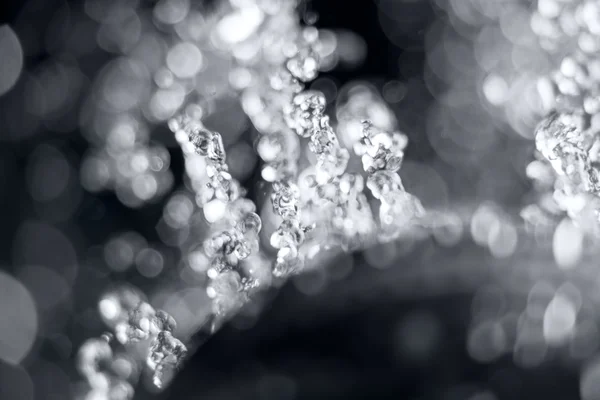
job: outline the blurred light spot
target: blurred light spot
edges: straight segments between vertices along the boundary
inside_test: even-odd
[[[501,356],[507,349],[507,341],[506,334],[501,324],[497,322],[488,320],[481,323],[474,327],[470,332],[468,337],[467,346],[469,353],[474,360],[484,363],[490,362]]]
[[[37,335],[38,325],[37,312],[34,300],[26,287],[14,278],[0,270],[0,321],[4,321],[0,324],[0,359],[11,364],[18,364],[27,355],[33,344]]]
[[[151,248],[147,248],[140,251],[137,256],[135,261],[138,270],[140,274],[148,278],[153,278],[157,276],[162,272],[164,265],[164,260],[162,254],[156,250]]]
[[[174,194],[168,201],[163,211],[163,218],[168,225],[173,228],[180,228],[184,226],[187,226],[194,210],[194,204],[185,194]]]
[[[189,11],[190,7],[190,0],[160,0],[154,8],[154,17],[159,21],[165,24],[175,24],[182,21],[187,15]]]
[[[548,352],[548,346],[544,337],[543,326],[543,321],[537,319],[533,319],[524,313],[519,317],[517,327],[517,336],[513,351],[513,357],[515,362],[522,367],[533,367],[537,366],[545,360]]]
[[[169,118],[181,107],[184,102],[186,93],[183,87],[179,84],[175,84],[166,89],[160,89],[156,91],[150,100],[149,107],[152,118],[159,121],[163,121]]]
[[[145,65],[148,71],[155,71],[164,66],[165,60],[165,55],[167,48],[164,38],[160,36],[158,32],[154,33],[154,31],[146,30],[139,41],[136,46],[130,54],[132,58]]]
[[[501,220],[499,224],[493,224],[489,232],[488,240],[488,244],[490,251],[495,258],[505,258],[511,256],[516,250],[518,242],[518,232],[514,225],[509,220]]]
[[[156,179],[153,175],[147,174],[143,174],[136,176],[133,180],[132,185],[133,193],[140,199],[144,201],[149,200],[154,197],[157,192],[158,188],[158,183]]]
[[[499,219],[492,205],[488,204],[481,204],[472,215],[470,227],[471,234],[475,242],[480,245],[487,245],[491,230],[493,226],[500,224]]]
[[[239,43],[247,39],[258,29],[264,18],[262,11],[256,6],[250,6],[239,9],[235,12],[230,13],[221,20],[216,27],[216,31],[220,39],[229,44]]]
[[[134,10],[128,10],[123,13],[119,14],[115,19],[107,23],[101,25],[97,33],[97,42],[101,48],[108,52],[117,53],[128,53],[136,44],[139,40],[142,32],[142,23]]]
[[[483,92],[486,98],[492,105],[499,106],[503,104],[506,101],[508,93],[508,85],[502,77],[492,74],[484,79],[483,86]]]
[[[60,274],[69,283],[73,282],[78,270],[77,257],[73,245],[69,239],[60,231],[51,225],[40,222],[30,221],[26,221],[20,225],[14,238],[12,251],[13,262],[17,265],[39,265],[47,267]]]
[[[173,227],[169,225],[166,221],[165,217],[163,216],[156,225],[155,229],[161,241],[165,244],[169,246],[179,246],[184,244],[188,238],[190,233],[190,226],[186,225],[179,227]]]
[[[19,279],[29,290],[36,302],[38,310],[42,312],[48,311],[69,298],[71,292],[71,288],[64,278],[51,269],[41,266],[26,266],[19,269],[18,274]]]
[[[245,89],[251,84],[253,77],[252,73],[246,68],[238,67],[231,70],[230,72],[229,79],[230,84],[237,90]]]
[[[576,319],[576,310],[573,304],[565,297],[560,295],[556,295],[549,304],[544,314],[543,327],[544,337],[549,344],[561,344],[572,335]]]
[[[569,300],[572,304],[576,312],[577,312],[582,308],[583,304],[583,299],[582,294],[577,286],[572,283],[568,281],[560,286],[556,292],[556,296],[561,296]]]
[[[183,79],[193,77],[199,72],[202,67],[203,61],[202,53],[198,47],[192,43],[188,42],[184,42],[176,45],[168,52],[166,61],[169,68],[175,75]]]
[[[87,79],[75,64],[68,64],[51,60],[37,67],[33,75],[27,82],[25,89],[27,111],[39,117],[49,120],[57,119],[66,115],[75,106],[86,79]],[[69,129],[66,127],[60,127],[61,123],[53,125],[53,129]]]
[[[337,96],[338,90],[336,83],[331,79],[327,77],[322,77],[315,80],[310,86],[310,90],[314,90],[322,92],[325,96],[327,103],[332,103],[336,100]]]
[[[110,166],[106,160],[97,156],[90,155],[90,156],[85,157],[80,167],[81,183],[85,189],[91,192],[96,192],[107,189],[111,176]]]
[[[110,239],[106,244],[104,248],[104,258],[109,267],[114,270],[120,272],[127,270],[132,266],[138,254],[146,245],[146,241],[139,233],[131,231],[121,234]]]
[[[330,71],[336,67],[338,63],[339,59],[338,55],[336,51],[337,47],[337,35],[333,31],[326,29],[319,29],[319,39],[320,45],[317,50],[320,58],[319,69],[321,72],[325,72]]]
[[[386,83],[383,88],[382,93],[383,96],[386,101],[393,104],[398,103],[403,100],[407,93],[407,87],[402,82],[393,80]]]
[[[223,217],[226,213],[227,209],[227,203],[221,200],[215,199],[204,205],[203,211],[205,218],[209,223],[213,223],[217,221]]]
[[[201,273],[205,273],[210,265],[210,260],[206,256],[203,251],[193,251],[188,254],[187,261],[191,269],[196,272]]]
[[[561,11],[561,6],[559,0],[538,0],[537,5],[537,10],[540,14],[542,16],[549,19],[555,18],[559,16]]]
[[[98,22],[109,22],[117,17],[120,13],[126,12],[130,9],[125,2],[100,0],[85,0],[84,5],[84,11],[89,17]]]
[[[109,152],[108,156],[115,157],[113,150],[119,151],[126,150],[131,150],[135,148],[135,141],[144,138],[145,130],[144,125],[140,123],[136,117],[128,114],[122,114],[115,118],[114,116],[109,114],[102,124],[109,125],[95,128],[101,131],[107,131],[100,133],[105,136],[109,146]],[[142,152],[148,149],[144,148]]]
[[[0,96],[1,96],[10,90],[16,83],[21,73],[23,66],[23,50],[16,34],[8,25],[2,25],[0,28],[0,53],[2,60],[0,63]]]
[[[365,40],[354,32],[346,30],[336,30],[337,44],[336,53],[339,58],[339,62],[346,68],[356,68],[364,62],[367,54],[367,45]]]
[[[570,218],[564,218],[559,224],[554,232],[553,241],[553,250],[554,258],[558,266],[562,269],[569,269],[575,267],[581,258],[583,251],[584,234],[575,224]]]
[[[474,47],[474,52],[478,65],[485,71],[492,71],[501,61],[503,52],[509,52],[511,48],[510,44],[497,26],[491,25],[492,26],[487,26],[482,29],[475,40]]]
[[[100,74],[101,93],[107,107],[115,111],[126,111],[138,105],[146,99],[150,89],[150,75],[145,65],[132,59],[121,58],[113,61],[104,67]]]
[[[546,312],[547,307],[554,297],[556,292],[555,288],[548,282],[541,280],[534,284],[529,291],[528,295],[526,312],[529,317],[534,319],[541,320]]]
[[[437,242],[444,246],[450,247],[456,245],[462,238],[464,230],[463,220],[457,214],[451,213],[442,213],[433,228],[433,235]]]
[[[174,77],[172,73],[169,69],[163,67],[156,71],[154,75],[154,81],[159,88],[164,89],[169,88],[174,82]]]
[[[510,85],[510,91],[508,97],[510,100],[505,103],[510,106],[506,108],[506,119],[513,129],[524,138],[531,139],[534,131],[533,127],[538,122],[537,115],[541,112],[542,104],[538,91],[537,84],[537,74],[529,73],[531,74],[522,73],[519,78]]]
[[[98,305],[101,315],[105,318],[109,320],[113,320],[117,318],[120,314],[120,308],[117,302],[113,301],[110,299],[101,299]]]
[[[205,170],[206,166],[206,162],[203,157],[196,154],[192,151],[191,153],[186,154],[185,163],[185,168],[191,179],[200,181],[205,178],[206,174]],[[187,136],[185,139],[187,140]]]
[[[541,108],[546,112],[550,111],[553,107],[555,103],[556,99],[556,93],[554,87],[553,81],[548,77],[543,77],[538,80],[537,84],[537,88],[541,103]]]

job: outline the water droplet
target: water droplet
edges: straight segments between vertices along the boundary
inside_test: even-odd
[[[326,104],[326,100],[323,94],[317,91],[304,91],[294,96],[291,104],[284,106],[284,111],[286,122],[290,128],[294,130],[299,135],[303,137],[310,137],[315,129],[319,128]]]
[[[271,196],[273,208],[276,214],[277,214],[284,218],[292,218],[297,215],[299,208],[299,191],[296,185],[288,182],[273,183],[273,189],[274,191]]]

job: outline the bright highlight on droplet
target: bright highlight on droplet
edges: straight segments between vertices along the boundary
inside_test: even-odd
[[[9,91],[17,81],[21,73],[23,66],[23,51],[19,39],[13,30],[7,25],[2,25],[0,28],[0,53],[1,57],[0,68],[0,96]]]
[[[211,201],[205,205],[203,209],[205,218],[209,223],[213,223],[219,220],[225,215],[227,207],[227,203],[220,200],[216,199]]]
[[[13,277],[3,272],[0,272],[0,321],[4,321],[0,325],[0,359],[11,364],[18,364],[27,355],[33,344],[37,335],[38,326],[37,313],[36,307],[33,299],[26,287]]]

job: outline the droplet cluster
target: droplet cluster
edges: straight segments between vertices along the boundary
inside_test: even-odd
[[[178,368],[184,359],[187,350],[184,344],[172,335],[177,326],[174,318],[164,311],[155,309],[145,301],[140,292],[133,288],[126,286],[121,286],[107,294],[102,298],[112,303],[109,307],[108,303],[100,306],[101,311],[104,315],[110,308],[121,310],[119,320],[114,327],[115,336],[118,342],[125,346],[133,346],[139,343],[143,343],[143,348],[149,348],[146,364],[152,372],[154,382],[159,388],[170,381],[166,379],[172,375],[163,377],[165,369],[170,370]],[[168,349],[163,349],[161,344],[165,335],[169,336],[169,341],[172,346]],[[154,356],[154,352],[162,352],[159,358]],[[127,318],[122,316],[127,310]],[[136,295],[138,294],[136,303]]]
[[[364,182],[362,176],[345,172],[351,155],[340,142],[325,112],[326,102],[324,94],[318,91],[309,90],[297,93],[285,110],[287,125],[300,136],[309,140],[308,147],[315,157],[315,163],[303,171],[299,178],[304,196],[303,203],[315,215],[314,219],[325,226],[320,229],[327,231],[329,240],[347,250],[359,248],[369,242],[374,227],[371,210],[363,194]],[[329,216],[328,218],[321,218],[316,215]]]
[[[263,12],[268,15],[266,22],[258,34],[263,40],[264,46],[260,61],[261,68],[254,68],[258,84],[244,88],[242,100],[243,107],[259,134],[256,148],[258,154],[264,162],[262,177],[272,184],[271,204],[276,215],[282,219],[280,226],[271,236],[270,243],[278,251],[273,268],[273,276],[284,277],[300,271],[303,266],[303,257],[300,251],[308,227],[303,225],[300,218],[301,207],[298,189],[294,181],[298,174],[298,160],[300,153],[299,141],[290,125],[287,109],[295,95],[302,91],[304,83],[315,78],[318,72],[319,58],[317,50],[319,43],[317,30],[313,27],[302,28],[298,23],[295,8],[282,5],[278,14],[271,14],[265,4],[258,4]],[[236,58],[240,65],[246,65],[245,59]]]
[[[538,158],[528,166],[527,173],[539,192],[539,202],[525,209],[523,214],[526,219],[538,224],[545,218],[551,220],[554,227],[560,219],[560,214],[565,213],[588,232],[598,233],[600,226],[600,205],[599,198],[600,188],[598,163],[600,122],[600,109],[598,99],[598,85],[600,81],[600,63],[596,55],[600,40],[598,28],[598,4],[594,1],[573,2],[540,2],[537,10],[532,17],[531,24],[541,43],[548,51],[558,53],[563,49],[570,48],[570,52],[558,60],[558,67],[540,80],[538,87],[543,100],[550,111],[535,129],[535,144]]]
[[[398,172],[402,164],[405,149],[408,143],[407,136],[399,132],[392,132],[395,128],[395,117],[376,92],[366,86],[361,86],[356,88],[346,101],[339,106],[337,112],[338,119],[348,141],[352,142],[353,151],[361,159],[363,169],[367,175],[366,184],[373,197],[380,202],[379,213],[379,239],[385,241],[392,240],[413,228],[419,218],[425,216],[425,211],[419,199],[405,190]],[[356,131],[360,125],[360,134]]]
[[[257,207],[250,201],[243,198],[245,192],[238,181],[234,179],[228,171],[224,146],[220,134],[204,128],[200,122],[184,115],[170,120],[169,126],[178,138],[187,138],[187,143],[191,145],[195,153],[204,158],[207,181],[197,189],[197,204],[203,208],[204,216],[215,228],[204,241],[202,247],[210,265],[207,274],[210,280],[207,290],[208,295],[214,300],[214,312],[223,317],[241,306],[247,299],[250,291],[257,287],[260,283],[252,278],[243,268],[238,268],[239,263],[258,251],[259,245],[259,235],[262,225],[260,218],[255,212]]]
[[[114,190],[120,201],[131,207],[139,207],[162,196],[172,187],[173,177],[169,169],[170,156],[165,147],[159,144],[138,144],[118,144],[90,151],[87,155],[82,165],[81,175],[82,183],[85,188],[93,192],[99,192],[105,190]]]

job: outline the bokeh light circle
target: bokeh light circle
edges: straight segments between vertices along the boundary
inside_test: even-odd
[[[2,62],[0,62],[0,97],[7,92],[14,86],[18,79],[23,68],[23,50],[16,34],[8,25],[2,25],[0,28],[0,54],[2,58]]]
[[[0,321],[4,321],[0,324],[0,359],[11,364],[19,364],[29,352],[34,342],[37,335],[38,325],[38,318],[37,311],[34,300],[26,287],[13,277],[3,272],[0,272]]]

